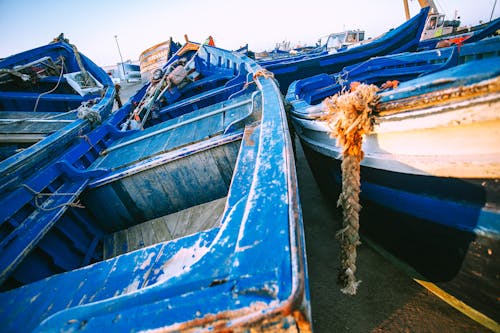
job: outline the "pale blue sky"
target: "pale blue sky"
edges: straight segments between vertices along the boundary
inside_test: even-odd
[[[117,35],[123,58],[137,60],[143,50],[172,36],[175,41],[183,42],[186,33],[192,41],[203,41],[209,35],[213,36],[217,46],[229,49],[235,49],[247,43],[252,50],[257,51],[272,49],[276,42],[285,40],[313,44],[319,37],[346,29],[364,29],[367,36],[374,37],[400,24],[405,20],[402,0],[304,0],[300,1],[290,0],[236,0],[232,1],[220,0],[141,0],[79,0],[0,0],[0,58],[45,44],[61,32],[85,54],[99,65],[112,65],[120,60],[114,36]],[[474,25],[481,20],[488,22],[495,0],[435,0],[441,12],[445,13],[452,20],[457,10],[463,24]],[[419,11],[418,1],[410,0],[410,9],[413,15]],[[492,18],[500,17],[500,4],[498,4]]]

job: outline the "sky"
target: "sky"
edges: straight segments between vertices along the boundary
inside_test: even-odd
[[[0,0],[0,52],[0,58],[46,44],[61,33],[84,54],[100,66],[113,65],[120,61],[117,41],[124,60],[138,60],[140,53],[151,46],[169,39],[183,43],[185,33],[191,41],[202,42],[210,35],[214,38],[216,45],[226,49],[236,49],[248,43],[250,49],[254,51],[272,50],[277,42],[290,41],[292,45],[299,44],[313,45],[320,37],[347,29],[360,29],[365,31],[366,37],[375,37],[405,22],[403,0],[286,0],[140,0]],[[495,0],[434,0],[440,12],[445,14],[448,19],[453,19],[457,12],[463,25],[476,25],[480,21],[489,22]],[[411,16],[416,15],[420,9],[417,0],[409,0]],[[493,19],[500,17],[500,3],[493,13]]]

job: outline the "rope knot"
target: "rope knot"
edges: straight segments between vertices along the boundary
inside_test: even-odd
[[[101,117],[98,111],[97,111],[86,105],[80,105],[77,110],[77,117],[80,119],[88,120],[92,125],[101,123]]]
[[[258,70],[254,73],[253,77],[254,81],[257,77],[261,76],[265,78],[274,78],[274,74],[266,69],[263,68]]]

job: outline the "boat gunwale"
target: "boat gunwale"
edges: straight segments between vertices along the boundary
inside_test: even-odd
[[[290,283],[286,285],[282,299],[277,299],[279,295],[271,295],[270,303],[263,302],[260,296],[253,297],[250,304],[235,305],[230,302],[230,310],[221,311],[216,316],[220,318],[232,318],[223,325],[228,328],[251,327],[269,319],[291,315],[297,324],[306,331],[311,331],[310,322],[310,310],[308,306],[307,271],[305,260],[305,252],[304,237],[302,233],[302,217],[298,195],[298,190],[291,141],[287,129],[286,116],[279,89],[270,77],[254,76],[254,81],[262,93],[262,104],[263,108],[260,126],[267,123],[268,127],[265,131],[259,131],[259,141],[257,159],[254,175],[259,175],[259,167],[272,172],[274,184],[261,177],[252,178],[250,187],[262,187],[267,188],[283,181],[280,192],[284,195],[278,199],[282,202],[280,217],[287,217],[283,221],[283,229],[289,231],[283,243],[290,248],[281,260],[286,260],[287,266],[280,268],[285,271],[284,275]],[[107,315],[111,312],[117,313],[131,302],[136,306],[146,306],[154,301],[155,296],[160,297],[162,291],[155,288],[153,295],[148,295],[144,290],[70,308],[60,310],[42,321],[37,329],[45,330],[55,325],[72,325],[81,321],[74,319],[68,321],[59,319],[69,316],[72,318],[82,318],[82,323],[88,320],[83,317],[95,319],[99,323],[99,317]],[[240,209],[246,206],[252,206],[259,201],[266,200],[264,194],[257,191],[250,191],[237,202],[235,207]],[[220,321],[214,321],[214,317],[207,313],[203,318],[186,321],[185,326],[205,328],[209,325],[219,328]],[[236,55],[246,62],[247,70],[252,73],[256,73],[260,68],[257,64],[248,62],[246,56]],[[280,162],[280,168],[284,167],[285,174],[276,168],[268,168],[273,165],[272,160]],[[280,154],[270,154],[268,143]],[[267,273],[269,267],[263,266],[261,273]],[[248,217],[248,212],[239,212],[244,218]],[[136,314],[140,317],[147,314],[143,311]],[[164,331],[168,330],[170,326],[156,329]],[[242,276],[236,275],[231,277],[239,280]],[[268,137],[269,133],[277,134],[276,137]],[[179,296],[185,295],[190,292],[182,292]],[[239,134],[233,133],[228,136],[238,136]],[[166,284],[167,289],[173,287]],[[259,246],[260,251],[266,250]]]

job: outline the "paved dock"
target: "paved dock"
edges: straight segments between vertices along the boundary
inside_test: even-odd
[[[314,333],[348,332],[440,332],[466,333],[492,332],[449,305],[416,283],[408,273],[403,263],[398,262],[392,257],[384,256],[366,243],[369,241],[362,238],[362,245],[358,247],[357,278],[362,281],[355,296],[344,295],[336,283],[339,261],[339,246],[334,234],[341,226],[341,212],[330,207],[335,207],[335,203],[327,202],[322,196],[315,181],[298,140],[296,140],[296,163],[305,230],[306,246]]]

